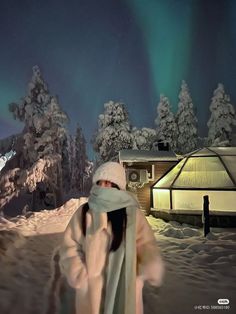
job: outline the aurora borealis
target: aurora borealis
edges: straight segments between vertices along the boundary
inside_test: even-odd
[[[123,101],[126,105],[133,124],[140,127],[153,127],[160,93],[164,93],[170,100],[174,111],[176,111],[181,80],[185,79],[189,87],[196,110],[200,128],[203,136],[209,115],[208,109],[212,93],[218,82],[222,82],[234,105],[236,104],[236,5],[235,0],[83,0],[7,0],[0,2],[0,36],[1,40],[0,57],[0,139],[21,130],[22,126],[10,116],[7,105],[11,102],[18,101],[26,92],[27,84],[31,76],[31,67],[38,63],[52,94],[58,95],[60,103],[71,119],[70,127],[73,131],[77,122],[81,125],[88,143],[96,127],[98,114],[102,113],[104,102],[111,100]]]

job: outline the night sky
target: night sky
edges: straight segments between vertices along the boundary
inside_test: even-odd
[[[236,105],[236,1],[232,0],[63,0],[0,0],[0,9],[0,139],[23,129],[21,124],[13,119],[8,110],[8,104],[25,96],[28,82],[32,74],[32,66],[36,64],[40,66],[45,80],[48,84],[51,94],[58,95],[61,106],[68,114],[71,120],[69,127],[73,132],[78,121],[82,128],[88,143],[97,125],[98,115],[103,112],[103,104],[110,100],[121,101],[125,103],[130,114],[132,124],[139,127],[153,127],[160,93],[164,93],[170,99],[174,112],[177,108],[179,90],[182,79],[186,80],[196,109],[202,136],[206,134],[206,123],[209,117],[209,106],[213,91],[219,81],[224,84],[226,92],[231,96],[232,104]]]

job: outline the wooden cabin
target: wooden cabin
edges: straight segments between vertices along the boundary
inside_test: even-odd
[[[179,160],[173,151],[160,151],[132,150],[126,149],[128,150],[121,150],[119,153],[119,162],[124,166],[126,170],[127,182],[128,190],[131,190],[136,193],[142,209],[147,215],[150,213],[151,202],[152,192],[152,185],[161,177],[173,167],[177,164]]]

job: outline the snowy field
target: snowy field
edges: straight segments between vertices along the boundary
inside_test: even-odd
[[[154,231],[158,244],[161,248],[166,265],[166,274],[163,286],[159,289],[154,289],[148,286],[145,291],[144,297],[146,313],[176,314],[201,313],[199,312],[210,313],[236,313],[236,229],[222,229],[212,228],[211,233],[205,238],[201,229],[196,229],[191,226],[174,222],[166,223],[160,219],[149,216],[148,220]],[[218,299],[228,299],[230,304],[222,306],[218,304]]]
[[[149,216],[148,220],[154,231],[158,244],[161,248],[166,267],[166,273],[163,285],[160,289],[145,284],[144,293],[145,314],[169,314],[214,313],[236,313],[236,229],[212,229],[207,238],[203,237],[201,229],[196,229],[191,226],[174,222],[167,223],[162,220]],[[43,314],[49,298],[47,284],[51,276],[51,270],[50,266],[52,253],[54,249],[60,242],[64,230],[73,212],[79,207],[80,201],[73,198],[58,210],[35,213],[27,218],[22,216],[8,221],[0,216],[0,314]],[[217,299],[229,299],[229,304],[219,305]]]

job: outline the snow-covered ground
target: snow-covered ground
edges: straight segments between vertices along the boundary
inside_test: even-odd
[[[0,172],[1,170],[5,165],[6,161],[6,157],[5,156],[1,156],[3,157],[0,157]]]
[[[166,274],[162,288],[156,288],[145,284],[144,295],[145,314],[187,314],[203,312],[236,313],[236,301],[235,297],[236,287],[236,229],[212,229],[207,238],[203,237],[202,230],[186,225],[175,222],[166,223],[149,215],[148,220],[154,231],[158,244],[161,248],[166,267]],[[48,298],[47,284],[51,276],[50,262],[53,250],[60,242],[64,230],[72,214],[84,200],[72,199],[58,210],[37,212],[26,218],[22,216],[8,221],[0,216],[0,314],[31,313],[43,314]],[[229,299],[229,305],[219,305],[217,299]]]
[[[166,274],[163,286],[159,289],[155,289],[148,286],[145,291],[144,298],[146,309],[146,313],[177,314],[177,313],[186,314],[217,311],[229,313],[236,313],[236,229],[222,229],[212,228],[211,232],[205,239],[202,229],[198,229],[188,225],[175,222],[167,223],[159,219],[149,216],[148,220],[154,230],[158,245],[161,247],[162,252],[166,265]],[[218,304],[218,299],[229,299],[228,307]]]

